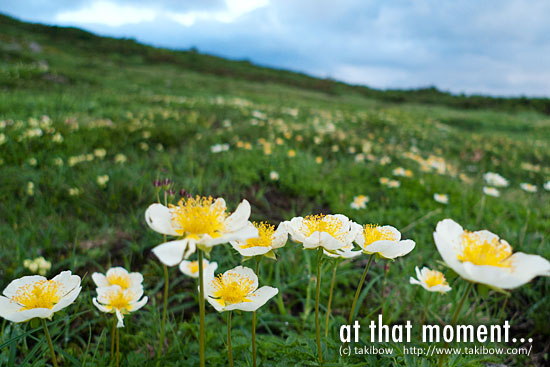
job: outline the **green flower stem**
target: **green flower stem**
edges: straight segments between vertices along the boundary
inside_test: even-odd
[[[321,365],[323,363],[323,359],[321,345],[320,335],[319,316],[319,304],[320,294],[321,272],[321,267],[323,251],[323,247],[319,247],[318,250],[317,276],[316,281],[316,291],[315,314],[316,337],[318,352],[318,359]]]
[[[115,341],[116,327],[117,321],[116,314],[114,314],[113,317],[113,322],[111,332],[112,330],[111,341],[111,350],[110,357],[111,363],[112,363],[114,356]]]
[[[200,332],[199,336],[200,350],[200,367],[205,367],[205,305],[204,290],[203,267],[203,251],[199,249],[198,252],[199,276],[199,300],[200,322]]]
[[[227,316],[227,341],[228,353],[229,367],[233,367],[233,358],[232,354],[231,337],[231,317],[232,311],[228,311]]]
[[[331,310],[331,305],[333,296],[333,292],[335,283],[337,268],[339,264],[340,259],[337,259],[334,265],[331,283],[329,297],[327,308],[325,327],[325,339],[328,335],[329,319],[330,318]]]
[[[164,291],[163,306],[163,310],[161,324],[161,328],[158,348],[157,349],[157,360],[162,353],[165,335],[165,327],[167,312],[168,295],[169,289],[169,277],[167,265],[163,265],[164,278],[165,284]]]
[[[51,356],[54,367],[58,367],[57,360],[53,345],[47,326],[46,321],[43,319],[41,319],[44,331],[49,347],[51,354]]]
[[[253,367],[256,367],[256,312],[255,310],[252,314],[252,349],[253,363]],[[260,264],[262,256],[256,256],[256,274],[259,279],[259,274]]]
[[[455,326],[456,323],[460,312],[466,299],[470,292],[473,285],[473,283],[469,282],[466,290],[454,314],[451,322],[451,326]],[[441,354],[438,364],[439,367],[442,367],[446,354]],[[444,345],[443,349],[445,349],[449,344],[448,342]]]
[[[367,266],[366,266],[359,284],[357,289],[355,295],[348,321],[348,324],[351,325],[354,320],[354,316],[355,310],[360,293],[367,274],[375,254],[371,254]]]
[[[476,221],[476,227],[479,226],[480,223],[483,215],[486,198],[486,196],[484,193],[481,199],[480,206],[480,207]]]
[[[120,335],[119,330],[120,329],[116,328],[116,367],[119,367],[120,354],[119,347],[119,341]]]
[[[420,329],[423,326],[426,319],[427,314],[428,310],[432,297],[433,293],[431,292],[430,291],[429,297],[425,305],[424,313],[423,314],[420,324]]]

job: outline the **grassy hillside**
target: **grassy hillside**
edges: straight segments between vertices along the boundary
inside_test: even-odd
[[[144,274],[148,306],[128,318],[122,333],[123,366],[155,366],[150,359],[156,347],[162,299],[162,267],[150,250],[163,240],[144,223],[144,210],[158,198],[152,181],[169,177],[174,193],[166,199],[176,203],[181,188],[190,194],[224,196],[231,210],[245,197],[252,205],[252,220],[276,223],[300,215],[341,212],[359,223],[392,224],[418,245],[412,253],[393,262],[375,261],[360,298],[359,319],[364,326],[381,311],[387,323],[420,322],[428,293],[408,283],[415,267],[424,265],[444,271],[454,289],[449,294],[433,297],[427,321],[434,324],[448,322],[467,284],[442,265],[431,235],[438,220],[451,217],[468,229],[488,228],[508,241],[515,250],[550,257],[550,193],[542,188],[550,179],[550,119],[547,99],[502,99],[454,97],[431,90],[411,92],[383,92],[189,52],[175,52],[141,45],[133,41],[98,37],[80,30],[27,24],[0,15],[0,289],[17,277],[30,274],[23,260],[43,256],[53,264],[48,277],[68,268],[83,277],[83,292],[75,304],[55,316],[51,331],[65,366],[106,366],[109,360],[110,320],[90,304],[96,292],[90,274],[118,264]],[[317,365],[313,321],[316,257],[290,241],[278,254],[278,261],[264,260],[259,283],[279,288],[280,294],[258,311],[258,349],[261,366]],[[512,292],[507,302],[501,293],[480,288],[467,300],[460,317],[461,324],[495,324],[508,319],[517,338],[533,338],[531,356],[463,355],[450,357],[450,366],[483,366],[489,362],[517,366],[549,364],[550,281],[539,278]],[[375,343],[395,348],[392,355],[339,357],[339,326],[345,322],[367,255],[339,265],[329,335],[323,342],[327,366],[398,365],[432,365],[437,357],[417,358],[403,353],[401,344]],[[162,366],[198,365],[198,312],[195,282],[172,267],[170,274],[169,322]],[[49,366],[44,342],[31,324],[1,323],[0,366]],[[207,304],[207,350],[209,366],[226,366],[224,318]],[[236,366],[250,366],[250,313],[234,315],[233,344]],[[510,181],[509,187],[500,189],[500,197],[483,196],[483,174],[487,171],[498,172]],[[239,264],[242,258],[229,246],[217,246],[212,253],[222,272]],[[328,297],[332,265],[329,261],[323,269],[322,317]],[[351,209],[350,204],[357,194],[370,197],[366,209]],[[520,182],[537,185],[537,193],[523,192]],[[434,193],[448,194],[448,205],[435,202]],[[382,178],[399,181],[399,187],[390,188]],[[227,150],[215,153],[217,144],[227,144]],[[399,167],[410,171],[407,177],[397,175]],[[370,345],[366,332],[361,344]]]

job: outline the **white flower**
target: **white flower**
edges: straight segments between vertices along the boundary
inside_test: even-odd
[[[230,242],[234,249],[238,251],[243,256],[247,257],[263,255],[275,249],[283,247],[286,244],[288,236],[287,222],[280,223],[276,230],[274,226],[264,222],[258,223],[249,223],[248,226],[252,226],[251,231],[255,229],[258,231],[258,236],[256,237],[245,240],[238,240]]]
[[[366,208],[366,204],[368,203],[370,199],[368,196],[362,195],[356,195],[358,196],[354,196],[352,203],[350,205],[351,208],[354,209],[362,209]]]
[[[198,261],[188,261],[184,260],[179,264],[179,268],[182,273],[193,278],[199,278],[199,265]],[[206,278],[214,278],[214,273],[218,266],[217,262],[210,262],[204,259],[203,260],[203,272]]]
[[[44,257],[41,256],[34,259],[33,260],[29,259],[25,259],[23,264],[25,268],[29,269],[31,272],[36,273],[43,276],[51,269],[51,262],[47,261]]]
[[[64,162],[63,164],[63,159],[59,157],[56,157],[54,160],[54,165],[59,166],[63,166]]]
[[[93,304],[101,311],[107,313],[115,313],[118,320],[117,324],[117,328],[125,327],[124,326],[123,320],[125,315],[138,310],[144,306],[148,302],[148,297],[144,297],[140,300],[143,295],[143,287],[141,286],[133,288],[122,289],[118,284],[106,287],[101,287],[97,288],[98,297],[92,300]]]
[[[36,158],[32,157],[28,159],[28,163],[29,165],[35,167],[33,166],[37,166],[38,162]]]
[[[52,136],[52,141],[56,143],[60,143],[64,140],[62,135],[60,133],[56,133],[56,134]]]
[[[278,172],[275,171],[271,171],[269,175],[271,180],[273,181],[277,181],[279,180],[279,176]]]
[[[54,313],[68,306],[74,302],[81,290],[80,281],[80,277],[76,275],[72,275],[70,271],[63,271],[52,279],[48,280],[44,277],[39,275],[27,276],[12,281],[3,291],[3,296],[0,296],[0,316],[7,320],[17,323],[27,321],[33,318],[51,318]]]
[[[485,187],[487,186],[483,187],[483,193],[487,195],[495,197],[499,197],[500,195],[500,194],[499,190],[493,187]]]
[[[258,289],[258,279],[253,270],[247,267],[237,266],[237,267],[215,277],[206,280],[204,290],[207,301],[219,312],[235,310],[248,311],[255,311],[278,293],[278,289],[268,286],[264,286]]]
[[[311,215],[304,218],[300,217],[296,217],[287,223],[288,229],[294,241],[302,243],[305,249],[313,249],[321,247],[330,252],[340,249],[351,244],[361,228],[358,224],[354,223],[345,216],[340,214],[332,215]]]
[[[438,250],[446,264],[465,279],[473,282],[485,284],[492,287],[510,289],[518,287],[528,282],[537,276],[550,276],[550,262],[539,255],[531,255],[520,252],[513,254],[512,248],[506,241],[501,239],[496,235],[486,230],[472,232],[466,231],[457,223],[450,219],[446,219],[439,222],[434,233],[434,239]]]
[[[550,191],[550,180],[548,181],[544,184],[543,183],[543,187],[546,191]]]
[[[447,204],[449,203],[449,199],[448,195],[444,194],[441,194],[435,193],[434,196],[433,195],[435,201],[442,204]]]
[[[388,188],[399,188],[401,184],[399,181],[395,180],[389,180],[389,182],[387,184]]]
[[[507,187],[509,184],[508,180],[507,180],[503,177],[497,173],[490,172],[486,172],[483,176],[488,185],[496,187]]]
[[[127,159],[127,158],[124,154],[118,153],[120,154],[116,154],[115,157],[114,162],[118,164],[122,164],[126,163]]]
[[[99,149],[95,149],[93,155],[94,153],[95,157],[102,159],[106,156],[107,153],[105,149],[103,148],[97,148]]]
[[[525,191],[530,193],[534,193],[537,192],[537,187],[538,186],[527,183],[521,183],[520,185],[521,189]]]
[[[109,176],[107,175],[100,175],[102,176],[98,176],[96,180],[99,186],[104,187],[105,187],[107,183],[109,180]]]
[[[391,226],[382,226],[367,224],[362,229],[357,235],[355,241],[365,254],[378,254],[384,258],[393,259],[407,254],[413,250],[415,246],[415,242],[411,240],[401,240],[401,233],[395,228]]]
[[[150,228],[162,234],[181,237],[181,239],[164,243],[154,248],[153,252],[164,265],[175,266],[195,251],[197,246],[206,251],[217,245],[237,240],[244,240],[258,236],[258,231],[248,225],[248,221],[251,211],[250,204],[245,199],[241,202],[233,214],[228,215],[224,198],[215,199],[197,196],[196,198],[189,198],[181,199],[178,204],[167,207],[161,204],[153,204],[145,211],[145,219]]]
[[[229,148],[229,144],[226,143],[222,144],[216,144],[210,147],[212,153],[219,153],[224,151],[228,151],[230,147]]]
[[[92,278],[97,287],[107,287],[115,285],[119,285],[122,289],[135,288],[142,286],[143,276],[139,272],[135,272],[129,273],[125,268],[121,267],[113,267],[108,270],[105,275],[97,272],[92,273]]]
[[[451,288],[448,284],[444,276],[441,272],[424,267],[420,271],[417,265],[415,269],[418,280],[410,276],[409,284],[414,284],[421,285],[425,289],[431,292],[436,292],[445,293],[451,290]]]
[[[398,176],[405,177],[406,176],[406,172],[404,168],[402,167],[396,167],[392,172],[392,173],[394,176]]]
[[[33,182],[28,182],[26,188],[26,192],[28,196],[34,196],[34,188],[35,186]]]
[[[4,144],[7,140],[7,139],[4,133],[0,133],[0,145]]]
[[[81,194],[82,192],[82,190],[78,188],[69,188],[68,191],[69,195],[72,196],[77,196]]]

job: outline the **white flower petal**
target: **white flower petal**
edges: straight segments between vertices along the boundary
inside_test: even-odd
[[[97,272],[94,272],[92,275],[92,279],[97,287],[106,287],[110,285],[105,275]]]
[[[113,309],[111,308],[109,308],[101,304],[97,301],[97,298],[93,298],[92,301],[93,304],[102,312],[107,313],[111,313]]]
[[[148,297],[143,297],[141,300],[136,302],[131,305],[131,309],[128,311],[134,312],[138,310],[144,306],[147,302],[148,301]]]
[[[301,230],[304,218],[302,217],[295,217],[291,219],[292,220],[286,222],[286,226],[293,240],[293,241],[297,242],[302,243],[306,238],[304,234]]]
[[[169,235],[178,236],[178,233],[174,229],[172,223],[170,209],[162,204],[155,203],[149,206],[145,213],[145,217],[146,221],[150,228],[159,233]]]
[[[79,286],[75,288],[61,298],[58,303],[53,306],[52,311],[52,312],[56,312],[68,306],[74,302],[80,293],[82,288],[82,287]]]
[[[22,311],[19,311],[15,313],[8,315],[5,318],[8,320],[16,323],[28,321],[34,318],[50,318],[53,314],[53,310],[46,308],[33,308],[35,309],[30,309]]]
[[[179,264],[183,259],[185,251],[187,247],[188,240],[184,239],[183,240],[179,240],[167,242],[162,244],[155,247],[152,251],[162,263],[168,266],[174,266]]]
[[[447,265],[462,277],[468,280],[471,280],[465,271],[463,265],[463,263],[458,260],[459,249],[462,233],[464,232],[462,227],[457,223],[450,219],[444,219],[437,224],[436,229],[433,235],[436,246],[441,256]]]
[[[271,247],[274,249],[284,247],[288,239],[288,229],[285,221],[279,224],[279,225],[273,234]]]
[[[118,321],[116,326],[117,328],[121,328],[125,326],[124,325],[123,319],[124,317],[121,312],[117,309],[114,311],[116,312],[116,316]]]
[[[226,230],[229,232],[234,232],[240,230],[247,225],[251,212],[251,208],[249,203],[247,200],[243,200],[236,209],[225,221]]]
[[[21,309],[21,306],[16,303],[11,301],[10,299],[3,296],[0,296],[0,317],[1,317],[10,321],[12,321],[11,316],[16,313]]]

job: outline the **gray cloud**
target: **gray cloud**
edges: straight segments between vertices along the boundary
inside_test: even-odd
[[[377,1],[349,0],[332,1],[324,0],[275,0],[254,10],[234,13],[227,19],[227,12],[238,0],[191,1],[161,0],[103,0],[112,4],[140,9],[148,9],[155,15],[134,23],[102,24],[101,19],[81,21],[63,20],[63,24],[75,25],[106,35],[132,37],[153,45],[183,49],[195,46],[202,51],[232,58],[247,59],[265,65],[291,69],[381,88],[406,88],[432,85],[455,92],[507,95],[550,95],[550,23],[546,20],[550,10],[550,2],[543,0],[524,1],[518,0],[458,1],[414,0]],[[48,1],[21,0],[10,5],[0,4],[0,10],[30,20],[54,23],[61,13],[89,8],[94,0],[56,1],[53,7]]]

